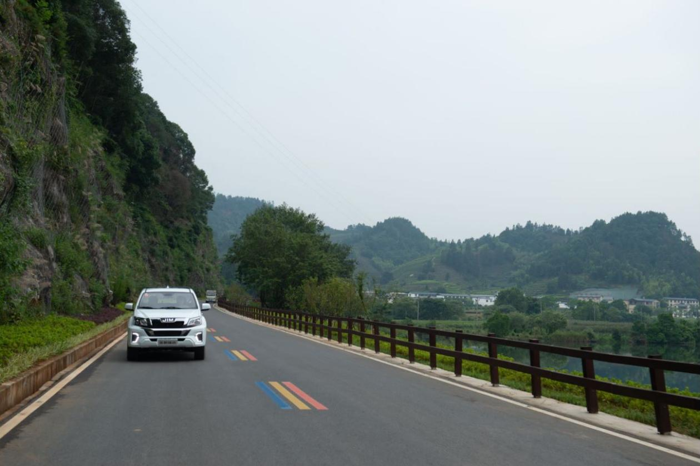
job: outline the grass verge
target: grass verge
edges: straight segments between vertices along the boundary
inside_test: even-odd
[[[125,313],[112,321],[97,325],[95,323],[72,318],[52,315],[40,320],[34,320],[19,324],[0,326],[0,348],[5,348],[5,356],[0,362],[0,384],[19,375],[39,362],[62,353],[86,341],[103,332],[119,325],[129,318],[130,314]],[[12,341],[12,347],[9,346]]]

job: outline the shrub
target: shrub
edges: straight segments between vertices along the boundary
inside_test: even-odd
[[[12,354],[24,352],[31,348],[43,346],[59,342],[89,330],[94,327],[95,323],[68,317],[58,316],[53,314],[41,319],[30,319],[16,324],[0,325],[0,365],[4,365]]]
[[[45,230],[37,227],[32,227],[24,232],[25,236],[33,246],[34,246],[38,249],[43,250],[47,248],[49,243],[48,235]]]

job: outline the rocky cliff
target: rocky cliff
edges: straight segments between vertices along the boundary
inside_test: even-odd
[[[194,150],[183,130],[165,118],[154,101],[142,92],[138,72],[134,67],[135,48],[128,35],[128,19],[114,0],[75,0],[53,1],[4,0],[0,5],[0,324],[52,311],[70,314],[90,312],[106,303],[127,299],[145,285],[189,286],[201,290],[218,285],[216,252],[205,216],[214,201],[205,174],[194,163]]]

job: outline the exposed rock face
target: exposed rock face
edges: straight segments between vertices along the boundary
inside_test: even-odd
[[[103,98],[97,108],[89,109],[90,99],[81,100],[80,83],[63,73],[73,65],[69,54],[81,47],[68,43],[73,40],[61,15],[81,14],[82,25],[89,28],[95,20],[103,24],[82,40],[93,40],[94,47],[108,43],[106,56],[121,46],[121,52],[129,51],[128,27],[120,26],[120,7],[114,0],[105,0],[104,10],[91,12],[70,11],[70,4],[0,1],[0,194],[0,323],[28,313],[55,311],[82,314],[114,300],[124,300],[144,286],[170,284],[205,289],[218,285],[217,259],[210,230],[206,226],[207,192],[214,202],[206,176],[193,162],[195,152],[184,131],[162,115],[155,101],[141,92],[138,82],[125,91],[124,80],[110,88],[114,67],[104,66],[101,84],[92,92]],[[109,126],[98,126],[100,108],[111,110],[110,101],[119,109],[136,108],[127,130],[118,138]],[[57,36],[68,42],[64,50],[56,51]],[[132,167],[143,167],[138,179],[130,179]],[[154,188],[140,189],[147,174]],[[127,58],[122,60],[120,69],[131,69]],[[122,121],[120,110],[114,110],[115,120]],[[79,66],[91,66],[83,55]],[[114,58],[101,56],[102,64]]]

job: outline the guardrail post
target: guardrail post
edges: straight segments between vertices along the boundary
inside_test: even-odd
[[[353,341],[354,323],[354,319],[350,317],[348,317],[347,322],[347,329],[348,345],[349,347],[353,346]]]
[[[333,320],[332,317],[328,317],[328,333],[327,337],[330,342],[332,339],[332,324]]]
[[[429,332],[429,344],[431,348],[429,357],[430,361],[430,369],[436,369],[437,365],[437,355],[433,350],[436,346],[436,336],[434,332],[432,332],[436,329],[435,325],[428,328],[432,331]]]
[[[658,433],[663,435],[671,433],[672,430],[668,404],[654,401],[654,408]],[[650,368],[650,377],[652,390],[660,392],[666,392],[665,373],[663,369],[654,368]],[[661,355],[649,355],[648,359],[661,359]]]
[[[390,337],[392,340],[390,344],[390,354],[392,358],[396,358],[396,333],[395,322],[393,321],[391,322],[390,333]]]
[[[497,365],[491,363],[489,364],[490,372],[490,378],[491,382],[494,387],[499,385],[500,383],[499,369]],[[498,359],[498,354],[497,345],[495,342],[489,341],[488,344],[488,353],[490,358]],[[488,336],[491,337],[497,336],[493,333],[489,333]]]
[[[308,334],[309,326],[308,322],[309,320],[309,315],[305,313],[303,317],[304,325],[304,333],[307,334]]]
[[[593,414],[598,413],[599,409],[598,403],[597,392],[594,388],[584,387],[586,401],[587,411]],[[583,357],[582,362],[583,374],[585,378],[595,380],[595,372],[593,359]],[[592,347],[588,346],[589,347],[581,347],[581,350],[586,351],[592,351]]]
[[[311,328],[312,336],[316,336],[316,317],[318,317],[314,314],[311,314]]]
[[[341,317],[336,319],[337,323],[337,333],[338,331],[337,338],[337,342],[340,344],[342,344],[342,321]]]
[[[540,375],[532,374],[531,377],[531,392],[534,398],[541,398],[542,394],[542,388],[541,377]],[[530,366],[540,368],[540,350],[532,347],[529,351],[530,357]],[[537,344],[539,343],[539,339],[530,339],[529,342]]]
[[[375,353],[379,353],[380,351],[380,341],[378,337],[379,335],[379,327],[377,323],[373,323],[373,333],[375,337],[374,338],[374,345]]]
[[[455,336],[455,352],[462,354],[463,350],[463,338],[461,335],[463,332],[463,330],[454,330],[458,335]],[[454,373],[456,377],[461,377],[462,373],[462,359],[461,355],[455,357],[454,366]]]
[[[321,314],[318,318],[319,326],[319,334],[320,338],[324,338],[324,329],[323,325],[324,319],[322,315]]]
[[[364,351],[366,342],[365,337],[366,330],[364,317],[357,317],[360,322],[360,345],[362,351],[363,349]]]
[[[407,339],[408,337],[408,342],[412,344],[415,343],[415,335],[413,327],[413,324],[408,324],[409,327],[408,332]],[[415,364],[415,350],[413,346],[409,346],[408,351],[409,359],[409,363],[413,364],[414,362]]]

